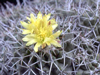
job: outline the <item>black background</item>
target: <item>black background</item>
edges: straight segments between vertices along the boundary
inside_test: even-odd
[[[0,0],[0,5],[4,6],[5,8],[5,3],[8,2],[9,2],[15,5],[17,4],[16,0]],[[21,4],[23,1],[23,0],[19,0]]]

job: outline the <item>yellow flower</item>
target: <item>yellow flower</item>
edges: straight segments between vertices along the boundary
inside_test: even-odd
[[[28,46],[36,43],[35,47],[34,48],[35,52],[38,52],[38,49],[41,45],[42,47],[43,48],[47,45],[51,45],[52,44],[57,47],[61,47],[61,46],[58,41],[60,41],[60,40],[56,38],[61,34],[61,31],[57,31],[56,33],[53,33],[53,31],[58,25],[55,20],[56,19],[53,19],[49,20],[49,19],[51,15],[51,14],[46,15],[46,13],[43,17],[42,14],[39,12],[37,16],[37,18],[32,14],[30,14],[30,18],[28,17],[26,18],[30,21],[28,23],[21,21],[22,26],[26,29],[22,29],[23,31],[22,35],[23,34],[27,34],[22,40],[27,42],[26,46]]]

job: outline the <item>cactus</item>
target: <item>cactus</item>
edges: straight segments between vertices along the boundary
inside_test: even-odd
[[[9,2],[5,4],[6,6],[6,10],[1,4],[0,13],[0,74],[3,75],[99,75],[100,73],[100,24],[100,10],[99,12],[100,4],[99,6],[100,2],[99,0],[45,0],[40,0],[28,1],[24,0],[22,4],[20,4],[19,0],[17,0],[17,4],[16,6],[10,3]],[[57,23],[58,23],[58,27],[53,31],[55,32],[61,30],[62,32],[59,38],[61,41],[62,48],[53,46],[44,48],[37,52],[34,51],[34,45],[28,46],[24,45],[27,44],[21,39],[25,36],[21,34],[22,32],[21,28],[23,28],[21,24],[20,25],[20,21],[27,21],[26,17],[29,17],[30,13],[32,13],[36,16],[37,15],[39,11],[44,15],[45,14],[51,13],[51,18],[55,18]]]

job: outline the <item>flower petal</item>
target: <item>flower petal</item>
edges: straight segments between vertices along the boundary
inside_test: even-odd
[[[30,15],[31,19],[36,20],[36,17],[31,13]]]
[[[52,41],[52,39],[50,38],[45,38],[44,42],[42,43],[47,43],[45,44],[50,45],[50,41]]]
[[[33,34],[29,34],[31,35],[27,35],[21,40],[26,41],[33,40],[35,37],[35,35]]]
[[[28,18],[27,16],[26,19],[30,20],[29,16]]]
[[[45,16],[48,21],[51,15],[50,12],[49,14],[44,16],[44,18]]]
[[[35,39],[30,40],[29,42],[27,42],[26,46],[32,45],[33,44],[37,42]]]
[[[60,30],[58,31],[52,35],[51,34],[50,38],[54,39],[58,37],[62,32]]]
[[[25,41],[29,41],[31,39],[29,38],[25,38],[25,37],[21,40]]]
[[[52,24],[53,31],[58,25],[55,20],[56,19],[52,19],[50,21],[49,19],[51,26]]]
[[[54,18],[48,21],[51,21],[52,24],[55,24],[56,22]]]
[[[20,20],[21,25],[25,28],[28,28],[28,23],[21,21]]]
[[[52,25],[53,30],[59,25],[57,24],[53,24],[55,25]]]
[[[34,48],[34,51],[37,52],[38,52],[38,47],[42,46],[41,45],[41,43],[37,43]]]
[[[36,20],[35,16],[31,13],[30,16],[30,21],[33,25],[34,24]]]
[[[37,19],[42,19],[42,15],[40,11],[37,16]]]
[[[56,40],[52,40],[51,43],[52,44],[57,47],[61,47],[61,46]]]
[[[26,30],[24,28],[22,34],[28,34],[32,32],[30,30]]]
[[[48,45],[52,44],[57,47],[61,47],[61,46],[57,41],[56,39],[48,38],[46,38],[43,43],[46,43]]]

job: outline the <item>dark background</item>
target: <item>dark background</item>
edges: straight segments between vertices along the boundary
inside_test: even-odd
[[[7,2],[9,2],[15,5],[17,4],[16,0],[0,0],[0,5],[4,6],[6,9],[5,4]],[[19,0],[21,4],[23,1],[23,0]]]
[[[16,4],[16,0],[0,0],[0,4],[3,4],[7,2],[7,1],[11,3]],[[23,0],[18,0],[22,3]]]

